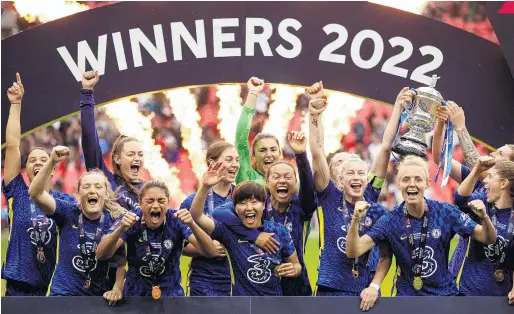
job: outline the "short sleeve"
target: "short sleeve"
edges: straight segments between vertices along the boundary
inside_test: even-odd
[[[458,189],[454,193],[454,201],[455,205],[459,207],[460,210],[464,212],[473,216],[475,216],[474,215],[473,211],[469,208],[468,203],[474,200],[482,200],[486,205],[487,203],[487,193],[485,192],[475,192],[471,194],[473,195],[467,196],[462,196],[458,193]]]
[[[182,203],[181,202],[180,209],[185,209],[190,210],[192,205],[193,199],[194,201],[195,194],[191,194],[193,195],[189,195]]]
[[[368,236],[372,239],[375,244],[377,244],[384,241],[388,241],[388,230],[390,227],[390,220],[392,216],[392,214],[391,213],[387,213],[380,218],[378,220],[367,233]]]
[[[54,199],[56,204],[56,208],[54,214],[52,215],[47,215],[51,218],[55,219],[55,222],[56,220],[58,226],[62,226],[68,216],[72,215],[75,210],[78,210],[77,205],[60,199]]]
[[[327,186],[324,190],[321,191],[316,193],[318,198],[319,202],[323,202],[329,199],[335,197],[333,196],[338,194],[336,193],[341,193],[342,195],[342,192],[338,189],[337,188],[332,180],[329,180],[329,182]]]
[[[4,195],[7,200],[17,195],[20,195],[23,191],[27,191],[28,187],[23,178],[22,174],[20,172],[16,177],[7,184],[6,185],[3,179],[2,182],[2,190],[4,194]]]
[[[282,258],[283,257],[288,257],[292,255],[296,250],[294,243],[289,233],[285,227],[281,225],[277,228],[280,237],[279,240],[281,247],[280,249]]]
[[[471,236],[477,225],[477,223],[472,220],[470,216],[466,213],[461,211],[455,206],[449,204],[445,204],[447,208],[447,215],[450,217],[451,229],[453,232],[465,237],[467,236]]]
[[[220,242],[223,242],[224,239],[226,239],[226,234],[227,236],[228,229],[223,223],[216,220],[214,220],[215,226],[211,235],[212,239],[214,239]]]
[[[176,220],[177,226],[183,236],[184,241],[185,240],[188,240],[191,235],[192,235],[192,231],[189,226],[186,225],[181,221],[177,218],[175,218]],[[170,212],[170,216],[173,216],[173,211],[168,211]]]

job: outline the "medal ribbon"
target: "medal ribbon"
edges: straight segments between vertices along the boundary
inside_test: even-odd
[[[78,219],[79,243],[81,256],[84,262],[84,268],[86,275],[86,281],[91,280],[90,272],[93,267],[96,260],[95,253],[102,236],[102,232],[104,225],[104,221],[105,217],[103,212],[102,212],[96,231],[95,238],[93,239],[92,248],[88,253],[86,246],[86,240],[84,224],[83,218],[83,214],[81,212]]]
[[[447,184],[451,170],[451,165],[453,153],[453,130],[454,128],[452,122],[449,120],[445,131],[443,148],[440,155],[438,167],[434,181],[437,182],[440,170],[443,168],[443,161],[444,163],[443,179],[441,183],[441,187],[443,187]],[[444,106],[447,104],[446,101],[443,101],[442,104]]]
[[[418,254],[415,254],[415,250],[414,235],[411,224],[409,216],[406,209],[406,205],[404,203],[403,207],[405,218],[406,230],[408,234],[408,249],[411,255],[411,259],[415,259],[414,273],[414,277],[421,277],[423,257],[424,257],[424,252],[427,240],[429,221],[429,211],[428,206],[426,203],[423,218],[423,222],[421,232],[420,243],[419,247]]]
[[[347,235],[350,229],[351,218],[348,211],[346,201],[344,197],[344,192],[343,192],[341,204],[342,207],[343,217],[347,232]],[[359,232],[360,234],[364,230],[364,226],[365,216],[360,218],[359,227]],[[359,257],[355,258],[353,262],[352,269],[357,270],[358,270],[358,267]],[[367,254],[366,260],[363,265],[367,265],[369,258],[369,251]]]
[[[141,218],[141,223],[143,243],[145,250],[145,255],[140,259],[147,264],[151,274],[152,286],[158,286],[158,281],[159,275],[163,267],[166,267],[162,262],[163,259],[165,264],[167,260],[170,255],[172,250],[172,245],[169,249],[165,247],[164,243],[167,239],[167,236],[165,236],[166,226],[166,217],[162,225],[161,240],[161,246],[159,254],[157,257],[153,257],[151,253],[151,248],[150,244],[148,240],[147,228],[145,223],[144,214]]]
[[[211,217],[213,212],[215,208],[214,203],[214,195],[213,188],[210,188],[207,196],[208,200],[208,216]],[[227,201],[230,197],[231,197],[233,192],[234,186],[231,186],[229,193],[226,198]]]
[[[498,261],[496,263],[496,269],[502,269],[504,265],[506,259],[507,253],[507,249],[512,241],[514,237],[514,208],[511,209],[511,210],[507,231],[507,235],[505,239],[505,243],[503,247],[499,247],[500,252],[500,257]],[[492,217],[492,222],[495,229],[496,231],[497,229],[497,211],[496,207],[492,207],[491,209]]]
[[[49,223],[49,219],[48,219],[45,214],[41,221],[41,226],[40,226],[38,217],[37,216],[36,207],[35,205],[32,201],[30,205],[31,209],[31,220],[35,237],[35,239],[37,251],[43,251],[44,249],[46,238],[46,234],[50,225]]]
[[[269,196],[266,201],[266,205],[265,218],[267,220],[271,220],[273,217],[273,208],[271,202],[271,196]],[[290,202],[285,212],[284,213],[285,216],[283,226],[287,226],[286,225],[288,221],[290,209],[292,205],[291,202]]]

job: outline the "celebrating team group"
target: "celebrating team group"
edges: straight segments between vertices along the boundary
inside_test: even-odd
[[[324,149],[324,128],[321,117],[328,103],[322,83],[316,83],[306,90],[309,97],[308,134],[294,130],[287,135],[288,144],[295,153],[295,164],[282,159],[277,134],[259,133],[250,144],[248,138],[258,95],[264,87],[264,81],[253,76],[248,82],[248,95],[237,124],[235,145],[222,141],[211,143],[206,154],[207,171],[201,177],[197,192],[187,197],[178,210],[168,208],[170,192],[164,182],[140,180],[145,158],[139,139],[122,135],[113,143],[111,168],[104,163],[95,123],[93,88],[99,81],[98,72],[83,73],[80,106],[83,152],[87,170],[77,182],[77,198],[50,189],[50,183],[56,166],[71,154],[65,146],[54,147],[51,153],[37,147],[30,150],[25,167],[30,184],[21,176],[20,115],[24,90],[19,74],[7,93],[11,104],[6,133],[6,149],[2,190],[9,204],[10,236],[2,278],[6,279],[6,296],[103,296],[112,305],[126,296],[232,296],[360,296],[362,310],[371,309],[380,294],[380,286],[391,266],[393,254],[396,261],[395,287],[397,296],[503,296],[514,304],[513,274],[514,270],[514,145],[506,145],[487,156],[479,156],[466,129],[463,109],[451,101],[438,108],[432,147],[433,156],[438,156],[443,147],[445,126],[451,121],[459,138],[465,157],[464,165],[451,159],[451,177],[460,184],[455,193],[455,205],[424,198],[429,184],[428,161],[413,155],[403,156],[397,166],[397,183],[404,201],[390,210],[378,203],[404,106],[413,102],[415,91],[403,88],[398,95],[377,156],[370,169],[356,154],[338,153],[328,161]],[[316,287],[313,292],[305,263],[305,249],[312,217],[316,212],[319,223],[319,270]],[[192,256],[186,290],[181,286],[180,255]],[[449,261],[450,242],[456,233],[460,236],[457,248]],[[305,152],[308,143],[312,157],[312,165]]]

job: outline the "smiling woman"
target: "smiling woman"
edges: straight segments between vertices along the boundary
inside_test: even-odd
[[[132,211],[139,208],[138,201],[139,188],[142,186],[141,173],[141,169],[144,164],[144,157],[141,145],[136,138],[120,135],[114,144],[111,155],[112,159],[112,167],[114,174],[108,169],[103,158],[95,123],[93,88],[99,80],[98,72],[89,71],[83,74],[82,79],[81,100],[80,104],[82,137],[82,146],[87,170],[95,168],[102,170],[110,183],[113,190],[118,191],[118,202],[125,208]]]

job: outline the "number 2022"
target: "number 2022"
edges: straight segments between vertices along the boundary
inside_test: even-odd
[[[365,69],[369,69],[374,67],[381,61],[384,51],[384,43],[380,34],[372,30],[366,29],[357,33],[352,42],[350,50],[350,54],[353,62],[359,67]],[[336,32],[339,36],[332,42],[326,45],[321,51],[319,55],[319,60],[328,62],[344,64],[346,60],[346,55],[332,53],[343,46],[348,39],[348,32],[346,28],[339,24],[329,24],[323,27],[324,32],[328,35]],[[385,61],[380,71],[390,74],[405,78],[408,76],[408,70],[397,66],[396,65],[408,59],[413,54],[413,46],[410,40],[403,37],[394,37],[388,40],[392,47],[400,46],[404,49],[398,54]],[[424,74],[439,68],[443,61],[443,53],[436,47],[427,45],[418,49],[422,55],[433,55],[433,60],[428,63],[418,66],[411,74],[410,79],[428,85],[431,83],[431,77]],[[371,39],[374,43],[374,50],[372,56],[367,60],[363,60],[360,53],[361,45],[365,39]]]

